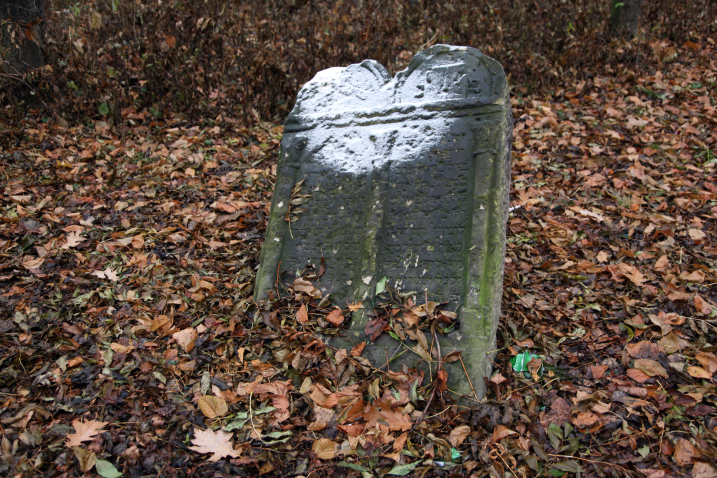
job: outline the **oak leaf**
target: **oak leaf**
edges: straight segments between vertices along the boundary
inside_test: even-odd
[[[212,452],[213,456],[207,461],[215,462],[226,456],[237,458],[241,454],[234,449],[231,442],[233,434],[222,430],[215,432],[212,429],[202,430],[195,428],[195,437],[192,441],[193,446],[187,447],[195,452],[207,454]]]
[[[75,434],[68,433],[66,436],[67,440],[66,444],[67,448],[81,445],[85,441],[91,441],[107,423],[94,420],[90,420],[86,422],[76,418],[72,423],[72,425],[75,430]]]

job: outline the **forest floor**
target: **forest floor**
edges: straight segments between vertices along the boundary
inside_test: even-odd
[[[470,408],[449,403],[439,391],[423,416],[435,379],[416,372],[377,370],[361,359],[361,346],[349,351],[326,348],[315,335],[346,324],[350,305],[322,303],[308,279],[295,282],[296,297],[258,306],[250,299],[269,207],[282,126],[265,123],[248,129],[226,114],[213,119],[154,118],[145,111],[122,111],[123,124],[57,125],[51,118],[27,117],[21,130],[0,126],[0,474],[4,476],[190,476],[198,471],[205,476],[546,476],[717,477],[717,156],[717,58],[714,45],[689,43],[656,51],[664,67],[647,77],[623,71],[571,85],[539,98],[520,88],[513,91],[514,129],[513,176],[499,345],[488,397]],[[425,340],[432,311],[405,302],[380,309]],[[526,372],[515,372],[510,359],[527,351],[535,355]]]

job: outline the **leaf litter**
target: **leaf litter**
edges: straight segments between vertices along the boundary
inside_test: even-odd
[[[0,199],[0,373],[1,473],[13,476],[79,476],[92,468],[102,476],[186,476],[198,471],[216,476],[248,475],[345,476],[686,476],[715,477],[717,327],[717,215],[714,46],[708,42],[698,48],[674,46],[681,58],[645,75],[595,76],[538,99],[519,86],[514,92],[513,211],[509,219],[503,310],[494,375],[486,378],[488,397],[470,407],[447,400],[444,368],[427,377],[415,370],[377,370],[361,356],[366,341],[349,350],[328,348],[319,337],[340,334],[350,313],[372,304],[333,304],[316,286],[322,271],[306,269],[286,284],[291,294],[257,305],[251,299],[258,254],[264,234],[282,127],[266,123],[248,129],[232,118],[194,123],[180,117],[146,120],[137,117],[121,132],[107,123],[52,128],[28,116],[20,141],[1,144],[3,189]],[[441,358],[431,339],[457,319],[437,303],[420,306],[385,286],[376,291],[384,298],[366,329],[367,340],[388,332],[432,364],[462,360],[461,353]]]

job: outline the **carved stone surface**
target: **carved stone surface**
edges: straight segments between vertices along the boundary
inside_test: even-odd
[[[479,397],[486,391],[482,377],[490,373],[500,310],[510,175],[510,153],[512,126],[508,87],[501,64],[472,48],[436,45],[415,56],[407,68],[392,79],[384,67],[375,61],[321,71],[300,90],[296,104],[285,124],[270,217],[255,289],[255,299],[263,299],[275,285],[278,271],[297,271],[312,263],[318,269],[322,254],[328,266],[317,287],[325,294],[330,293],[334,303],[344,306],[347,300],[372,304],[377,282],[387,276],[389,285],[403,291],[416,291],[419,304],[427,290],[430,301],[450,300],[450,309],[459,312],[460,327],[440,339],[443,355],[462,349],[465,368]],[[383,365],[399,345],[385,333],[363,352],[376,366]],[[450,389],[463,394],[473,394],[460,362],[448,365]],[[368,317],[354,313],[345,346],[367,340],[363,331]],[[416,366],[421,357],[404,353],[391,367]],[[291,199],[306,195],[306,202],[289,210]],[[285,219],[289,213],[297,219],[290,224]],[[301,192],[291,191],[302,180]]]

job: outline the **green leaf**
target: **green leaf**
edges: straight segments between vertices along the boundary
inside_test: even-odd
[[[641,448],[637,450],[640,455],[645,459],[650,452],[650,450],[649,446],[646,445]]]
[[[550,475],[556,478],[558,478],[566,475],[565,474],[565,473],[559,470],[555,469],[551,469],[550,471]]]
[[[109,115],[110,110],[107,104],[105,103],[103,103],[99,105],[98,110],[101,115],[106,116],[108,113]]]
[[[343,461],[342,461],[338,463],[339,466],[348,468],[361,472],[368,472],[370,471],[366,468],[360,465],[354,463],[350,463]]]
[[[107,478],[117,478],[122,476],[122,473],[117,470],[113,464],[105,460],[97,459],[95,466],[96,470],[102,477]]]
[[[393,468],[388,472],[389,475],[404,476],[414,470],[422,461],[418,461],[413,463],[409,464],[400,465]]]
[[[378,295],[385,291],[386,282],[388,281],[387,277],[384,277],[376,283],[376,295]]]
[[[580,465],[575,461],[573,460],[563,461],[564,462],[557,463],[553,466],[559,470],[572,473],[581,473],[582,469]]]

